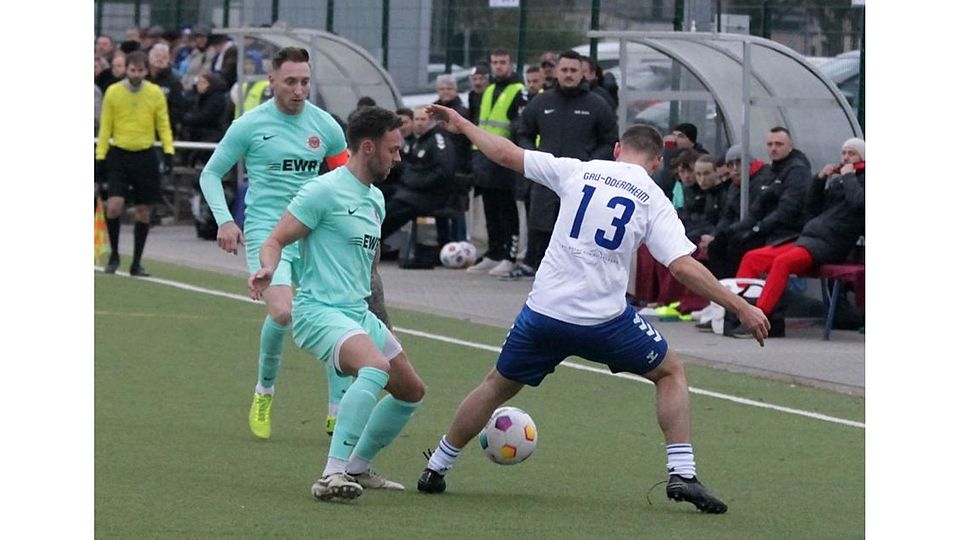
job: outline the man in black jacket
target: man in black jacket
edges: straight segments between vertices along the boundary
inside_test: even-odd
[[[148,80],[158,85],[167,97],[169,121],[175,137],[178,138],[183,115],[188,105],[179,79],[174,75],[170,66],[170,54],[168,44],[159,41],[150,50],[148,57]]]
[[[385,217],[382,224],[381,238],[387,238],[412,219],[418,216],[432,213],[445,205],[455,168],[455,150],[446,132],[436,127],[435,122],[426,112],[424,106],[414,110],[414,136],[406,141],[401,149],[401,156],[404,166],[398,190],[385,206]]]
[[[794,148],[790,132],[784,127],[773,127],[768,134],[766,143],[768,155],[771,160],[772,177],[759,186],[758,198],[751,204],[750,211],[752,222],[749,227],[741,229],[737,242],[744,243],[761,238],[766,245],[776,245],[796,239],[804,224],[803,200],[812,174],[808,158],[800,151]]]
[[[450,187],[448,199],[446,206],[456,213],[451,217],[436,217],[436,224],[439,236],[450,241],[466,241],[466,221],[464,213],[469,207],[469,194],[471,178],[471,143],[464,135],[447,133],[455,149],[455,180]],[[435,82],[438,99],[434,103],[454,109],[458,114],[467,118],[469,114],[468,110],[457,93],[457,83],[455,78],[448,74],[440,74]]]
[[[571,50],[561,53],[556,70],[556,86],[541,93],[523,110],[518,131],[518,145],[522,148],[547,152],[557,157],[568,157],[586,161],[596,159],[613,160],[613,147],[619,138],[616,116],[610,106],[590,88],[589,83],[583,80],[580,55]],[[537,183],[530,183],[530,203],[527,222],[528,242],[525,258],[506,278],[511,279],[532,278],[546,251],[559,211],[559,197],[551,190]]]

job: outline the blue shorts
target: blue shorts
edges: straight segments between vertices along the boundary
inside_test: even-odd
[[[614,319],[595,326],[583,326],[567,323],[538,313],[524,305],[508,334],[497,362],[497,370],[505,378],[531,386],[538,386],[547,374],[552,373],[558,364],[571,355],[607,365],[611,372],[628,372],[641,375],[657,367],[664,359],[668,346],[666,340],[629,304],[623,313]]]

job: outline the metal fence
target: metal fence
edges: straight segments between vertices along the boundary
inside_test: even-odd
[[[430,63],[468,66],[496,47],[519,51],[522,63],[534,62],[544,50],[560,50],[587,43],[587,30],[714,30],[717,26],[717,11],[740,24],[748,19],[748,33],[777,41],[805,56],[833,56],[859,47],[863,23],[863,9],[851,6],[850,0],[826,0],[798,2],[763,0],[734,1],[692,0],[373,0],[95,0],[95,30],[123,40],[128,28],[158,25],[172,30],[202,22],[219,26],[268,25],[282,20],[289,26],[321,29],[334,32],[363,45],[372,44],[371,53],[389,62],[390,58],[426,54]],[[421,39],[393,40],[390,36],[407,35],[404,31],[421,33]],[[517,7],[490,7],[494,5],[513,5]]]

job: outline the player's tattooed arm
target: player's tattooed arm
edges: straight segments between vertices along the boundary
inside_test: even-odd
[[[381,253],[380,245],[378,245],[372,264],[371,281],[371,295],[367,299],[369,310],[381,320],[388,328],[393,329],[389,319],[385,304],[382,280],[378,270]]]

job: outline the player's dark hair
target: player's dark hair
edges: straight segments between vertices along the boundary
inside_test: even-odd
[[[512,60],[512,55],[510,51],[504,48],[496,48],[491,51],[490,55],[491,57],[496,56],[506,56]]]
[[[364,139],[372,139],[377,140],[381,138],[389,131],[400,128],[402,123],[399,117],[393,112],[378,106],[360,108],[349,118],[346,133],[350,152],[356,152]]]
[[[655,129],[649,126],[643,125],[634,125],[626,130],[620,138],[620,142],[621,146],[646,154],[651,159],[655,158],[662,153],[663,140],[659,132]]]
[[[295,62],[300,63],[309,62],[309,54],[306,49],[297,47],[286,47],[279,50],[272,58],[272,65],[274,70],[278,70],[283,63],[288,62]]]
[[[147,67],[147,56],[144,52],[137,50],[139,51],[134,51],[128,54],[125,59],[125,66],[129,67],[132,64],[136,64],[142,67]]]

